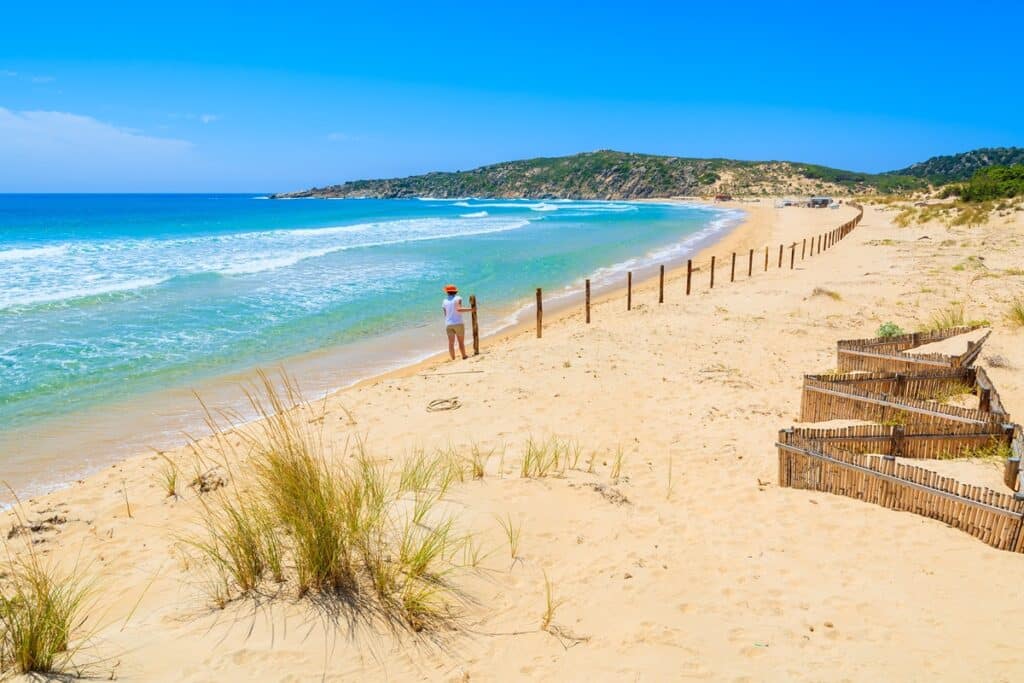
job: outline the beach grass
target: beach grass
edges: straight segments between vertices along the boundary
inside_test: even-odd
[[[964,305],[955,303],[933,312],[927,322],[921,327],[920,331],[925,332],[935,331],[962,326],[965,324]]]
[[[838,301],[842,300],[842,296],[838,292],[821,287],[815,287],[812,292],[812,296],[825,296],[833,300]]]
[[[0,595],[0,674],[13,673],[60,674],[81,672],[72,661],[82,645],[73,645],[73,639],[82,628],[87,618],[87,602],[91,594],[91,586],[85,582],[77,568],[67,572],[58,571],[30,549],[16,559],[8,547],[8,557],[5,568],[0,572],[2,591]]]
[[[507,514],[505,519],[498,517],[497,520],[505,535],[509,547],[510,563],[514,564],[519,555],[519,547],[521,535],[521,522],[517,523],[513,523],[511,515]]]
[[[286,377],[281,390],[265,375],[261,375],[261,388],[248,396],[260,420],[231,433],[240,436],[252,470],[252,482],[243,489],[232,476],[232,485],[205,499],[203,529],[188,541],[217,577],[210,597],[220,606],[237,596],[263,592],[267,579],[294,586],[296,597],[317,596],[317,600],[333,599],[354,609],[370,607],[369,600],[375,600],[375,610],[418,631],[446,618],[453,590],[445,580],[457,542],[454,518],[437,514],[438,503],[465,463],[452,448],[429,455],[421,451],[409,457],[395,477],[391,475],[383,462],[372,457],[360,439],[338,459],[325,454],[318,418],[307,419],[312,407],[298,400],[298,392]],[[213,440],[217,448],[234,448],[222,429]],[[226,461],[225,452],[214,452],[209,459]]]
[[[552,583],[545,569],[543,573],[544,580],[545,602],[545,606],[542,613],[540,627],[542,631],[548,631],[552,624],[555,613],[561,602],[554,598]]]
[[[1024,327],[1024,297],[1015,297],[1011,302],[1008,310],[1007,317],[1012,326],[1019,327]]]

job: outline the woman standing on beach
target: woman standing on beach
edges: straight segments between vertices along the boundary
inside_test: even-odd
[[[456,337],[462,358],[467,359],[464,342],[465,328],[461,314],[465,312],[471,312],[471,308],[464,308],[456,286],[450,283],[444,289],[446,297],[442,303],[445,320],[449,351],[452,360],[456,360],[454,344]]]

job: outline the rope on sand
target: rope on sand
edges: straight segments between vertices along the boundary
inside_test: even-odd
[[[453,397],[451,398],[446,398],[433,400],[427,405],[426,410],[429,412],[436,412],[452,410],[460,408],[461,404],[457,397]]]

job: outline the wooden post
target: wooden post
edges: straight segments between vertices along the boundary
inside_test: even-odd
[[[806,248],[807,242],[806,238],[803,238],[801,260],[804,260],[806,256]]]
[[[537,338],[542,338],[542,320],[543,316],[542,299],[542,289],[538,287],[536,290],[536,332]]]
[[[736,257],[736,253],[734,251],[732,254],[731,265],[730,282],[734,282],[735,278]]]
[[[780,243],[779,248],[778,268],[781,268],[782,266],[783,257],[784,245]]]
[[[585,320],[588,325],[591,321],[591,287],[590,280],[586,278],[585,285]]]
[[[628,270],[627,275],[627,310],[631,310],[632,290],[632,272]]]
[[[687,267],[686,290],[686,296],[690,295],[691,291],[692,265],[692,260],[688,258]]]
[[[764,270],[766,271],[768,270],[769,254],[769,248],[767,245],[765,249]]]
[[[659,303],[664,303],[664,282],[665,268],[662,264],[659,271]]]
[[[748,275],[748,277],[752,277],[752,272],[753,260],[754,250],[750,248],[749,252]]]
[[[796,243],[794,242],[791,246],[791,264],[790,266],[791,270],[794,269],[795,261],[795,249]]]
[[[479,338],[477,304],[475,295],[471,294],[469,298],[471,310],[472,343],[474,356],[479,354]]]
[[[715,256],[711,256],[710,273],[710,287],[712,290],[714,285],[715,269]]]
[[[989,389],[980,389],[978,393],[979,401],[978,410],[984,412],[990,412],[991,408],[991,393]]]

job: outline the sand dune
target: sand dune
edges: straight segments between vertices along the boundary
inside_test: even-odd
[[[336,449],[360,435],[375,455],[398,463],[417,447],[504,448],[505,459],[491,458],[484,479],[454,484],[446,505],[490,554],[478,569],[453,574],[463,596],[455,629],[432,633],[392,630],[372,620],[354,622],[292,598],[234,601],[221,611],[209,605],[196,564],[185,560],[179,542],[204,514],[197,492],[184,487],[180,499],[166,498],[158,482],[160,457],[138,456],[67,489],[23,503],[28,518],[62,520],[34,534],[39,551],[67,566],[77,558],[96,581],[95,634],[81,657],[101,660],[93,668],[124,680],[936,680],[1016,680],[1024,673],[1024,659],[1013,625],[1018,614],[1024,557],[1000,552],[941,523],[835,496],[776,487],[775,435],[796,421],[802,374],[834,369],[836,340],[869,336],[886,320],[911,330],[932,311],[959,300],[970,318],[988,318],[994,330],[981,359],[1012,415],[1024,413],[1024,334],[1003,322],[1005,303],[1024,286],[1024,276],[1002,273],[1024,261],[1024,222],[999,218],[982,228],[894,227],[886,210],[870,206],[860,227],[830,250],[810,258],[777,269],[777,245],[830,229],[853,215],[853,210],[774,209],[768,200],[744,205],[752,219],[705,253],[719,256],[715,290],[708,292],[705,268],[688,299],[680,272],[670,272],[665,304],[657,304],[656,282],[637,287],[629,313],[621,292],[598,301],[589,327],[578,310],[547,320],[542,341],[527,327],[484,343],[482,355],[457,364],[438,360],[360,384],[326,400],[325,434]],[[584,449],[579,469],[545,479],[520,479],[519,465],[527,439],[552,436],[575,440]],[[558,601],[553,632],[540,630],[546,573]],[[521,548],[514,563],[496,516],[522,524]],[[968,254],[985,255],[986,273],[952,269]],[[458,396],[462,408],[447,412],[426,412],[430,400]],[[741,253],[736,283],[729,283],[728,253]],[[187,471],[193,458],[186,448],[167,454]],[[756,248],[753,278],[746,277],[746,253]],[[763,271],[764,244],[773,245],[768,273]],[[619,479],[611,478],[619,449],[624,455]]]

